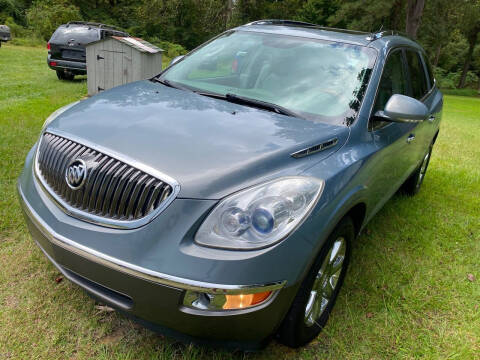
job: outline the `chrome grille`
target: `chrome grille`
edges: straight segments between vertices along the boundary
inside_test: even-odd
[[[173,195],[174,190],[171,185],[143,171],[103,153],[69,139],[50,133],[44,133],[37,153],[36,166],[38,175],[48,190],[59,202],[63,202],[76,213],[82,213],[88,216],[81,216],[88,221],[89,215],[99,218],[117,220],[124,223],[139,220],[150,216],[165,204]],[[70,163],[78,158],[84,161],[87,167],[86,179],[84,185],[77,191],[69,187],[65,179],[66,170]],[[116,225],[109,221],[106,225]]]

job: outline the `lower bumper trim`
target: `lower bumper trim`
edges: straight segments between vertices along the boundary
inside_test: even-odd
[[[65,268],[56,262],[43,248],[39,242],[35,240],[36,244],[42,251],[47,258],[67,279],[86,290],[99,299],[111,304],[122,310],[131,310],[133,306],[133,300],[128,296],[107,288],[81,276]]]

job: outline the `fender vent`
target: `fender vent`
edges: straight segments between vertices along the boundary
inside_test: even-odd
[[[325,150],[334,146],[338,143],[338,139],[336,137],[325,142],[310,147],[296,152],[291,154],[292,157],[296,158],[300,158],[308,156],[321,151]]]

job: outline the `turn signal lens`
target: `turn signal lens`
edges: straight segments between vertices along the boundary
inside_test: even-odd
[[[251,294],[227,295],[225,295],[226,301],[223,307],[224,310],[239,309],[245,308],[259,304],[266,300],[270,295],[273,291],[267,291],[259,293]]]

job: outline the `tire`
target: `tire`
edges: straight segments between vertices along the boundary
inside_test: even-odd
[[[401,192],[409,196],[414,196],[419,192],[426,174],[431,156],[433,148],[433,144],[431,144],[420,165],[410,176],[401,187]]]
[[[320,332],[327,322],[336,300],[346,274],[350,257],[350,246],[355,236],[354,224],[350,217],[345,217],[337,226],[327,240],[299,289],[297,294],[277,334],[279,341],[287,346],[295,348],[305,345],[318,336]],[[328,302],[325,297],[317,295],[321,292],[328,295]],[[334,250],[336,254],[334,259],[330,260]],[[330,266],[337,262],[335,267]],[[333,287],[331,281],[335,281]]]
[[[73,81],[75,75],[73,73],[61,71],[62,70],[56,70],[56,73],[59,80]]]

